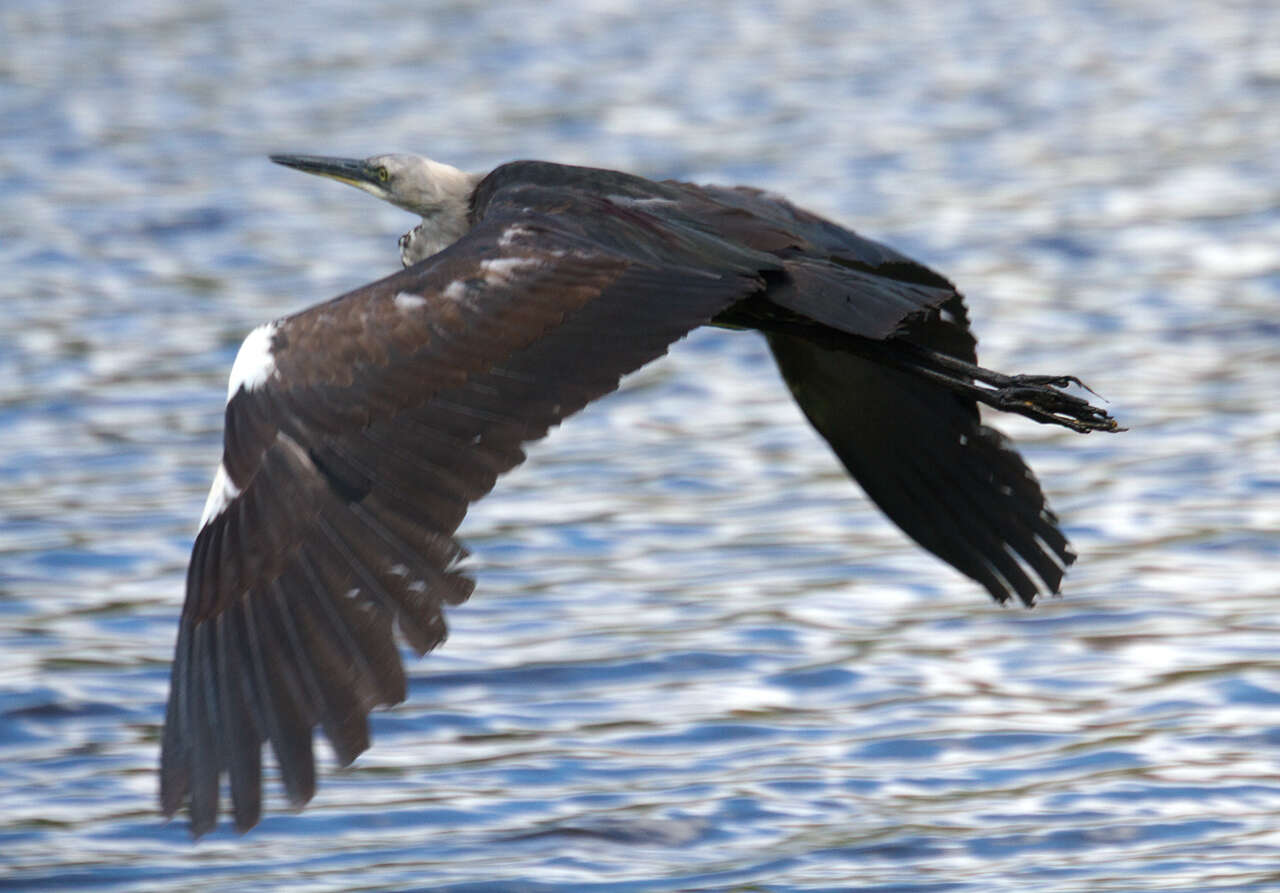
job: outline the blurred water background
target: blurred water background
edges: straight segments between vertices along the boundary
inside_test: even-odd
[[[1280,889],[1280,7],[1273,2],[744,2],[336,3],[5,0],[0,6],[0,881],[4,889],[1207,891]],[[755,335],[702,330],[550,437],[462,526],[480,562],[477,595],[451,614],[451,641],[412,669],[410,701],[374,718],[374,747],[346,771],[325,763],[318,797],[303,814],[290,814],[272,777],[267,819],[244,838],[224,826],[197,844],[156,814],[154,766],[187,552],[220,448],[225,375],[248,329],[396,269],[395,237],[414,220],[351,190],[268,164],[268,151],[358,155],[416,150],[473,170],[524,156],[774,189],[936,266],[967,292],[985,365],[1009,371],[1076,372],[1107,398],[1130,432],[1087,437],[1001,418],[1033,464],[1081,555],[1061,597],[1030,611],[995,607],[980,589],[907,543],[857,492],[794,408]]]

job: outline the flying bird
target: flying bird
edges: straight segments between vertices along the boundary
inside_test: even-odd
[[[313,729],[320,725],[344,766],[369,746],[369,711],[404,700],[407,686],[393,628],[421,656],[447,635],[442,607],[466,601],[474,585],[457,564],[465,552],[453,536],[469,505],[524,459],[523,446],[618,385],[619,378],[664,354],[669,345],[700,325],[761,331],[801,411],[879,508],[920,545],[977,582],[1000,602],[1056,591],[1073,554],[1033,474],[1006,438],[979,420],[978,402],[1079,431],[1119,430],[1109,414],[1067,391],[1073,376],[1005,375],[979,367],[963,297],[947,279],[916,261],[762,190],[652,181],[620,172],[531,161],[503,164],[482,177],[411,154],[356,160],[288,155],[273,161],[351,184],[423,218],[399,243],[404,270],[250,332],[235,358],[228,385],[224,446],[190,559],[162,741],[159,799],[166,816],[188,803],[193,835],[216,825],[222,775],[228,775],[234,823],[243,832],[261,818],[261,745],[270,741],[288,799],[299,808],[315,793]]]

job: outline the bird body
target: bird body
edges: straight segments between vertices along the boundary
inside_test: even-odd
[[[662,355],[670,344],[701,324],[762,331],[802,412],[881,509],[918,543],[977,581],[1000,601],[1057,591],[1072,553],[1033,475],[1005,438],[980,422],[977,401],[1078,430],[1117,430],[1108,414],[1061,390],[1070,377],[1006,376],[979,367],[962,297],[944,277],[894,251],[760,190],[650,181],[626,173],[537,162],[509,162],[480,178],[413,155],[356,160],[274,156],[288,166],[342,180],[424,217],[400,242],[405,269],[344,295],[253,330],[236,357],[229,384],[224,451],[193,548],[162,745],[161,804],[168,815],[189,800],[193,834],[208,831],[216,820],[221,775],[228,773],[236,826],[255,825],[261,813],[261,745],[271,742],[289,799],[300,806],[315,792],[312,728],[321,725],[344,766],[368,746],[368,712],[405,698],[405,679],[392,628],[420,655],[444,641],[443,607],[465,601],[474,584],[457,566],[465,551],[452,536],[469,506],[524,457],[522,446],[616,386],[620,377]]]

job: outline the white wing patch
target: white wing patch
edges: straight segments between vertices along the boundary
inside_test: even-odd
[[[525,226],[518,224],[513,224],[504,231],[498,242],[498,247],[503,248],[510,248],[518,241],[536,235],[535,231]]]
[[[650,197],[635,197],[616,194],[607,196],[608,200],[614,204],[639,208],[650,207],[673,206],[677,203],[672,199],[658,196]]]
[[[441,297],[451,301],[464,301],[483,283],[492,286],[508,285],[520,272],[542,266],[546,261],[547,256],[564,256],[564,251],[544,251],[536,256],[504,256],[485,259],[479,262],[476,273],[452,280],[440,292]],[[535,234],[531,229],[515,224],[505,230],[499,240],[499,246],[510,248],[518,239]],[[401,292],[396,298],[398,306],[403,298],[417,298]],[[408,308],[401,306],[402,311]]]
[[[480,268],[486,280],[493,284],[502,284],[510,281],[516,273],[524,269],[538,266],[541,262],[539,258],[533,257],[502,257],[485,260],[480,263]]]
[[[426,298],[420,295],[404,292],[399,292],[394,297],[394,302],[397,309],[402,312],[406,313],[420,308],[427,303]]]
[[[278,328],[277,322],[270,322],[256,328],[246,337],[237,354],[231,370],[228,386],[227,398],[228,403],[242,387],[245,391],[251,391],[262,386],[275,373],[276,365],[272,350],[273,337]]]
[[[224,465],[220,463],[218,467],[201,517],[200,524],[201,529],[223,512],[232,501],[240,495],[241,491],[231,480],[227,473]]]
[[[490,285],[508,285],[520,271],[541,266],[545,259],[541,257],[515,256],[493,258],[484,260],[479,263],[479,276],[453,280],[440,292],[443,298],[454,301],[462,301],[467,298],[471,286],[477,284],[479,279]],[[518,227],[513,226],[505,232],[509,234]],[[397,295],[397,302],[405,295]],[[553,252],[560,255],[564,252]]]

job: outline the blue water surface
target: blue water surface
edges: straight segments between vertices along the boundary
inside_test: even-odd
[[[277,3],[51,0],[0,5],[0,826],[0,890],[67,890],[822,891],[1207,891],[1280,889],[1280,229],[1280,8],[1272,2],[817,2]],[[220,447],[226,372],[249,329],[396,269],[395,240],[414,220],[357,192],[269,164],[269,151],[354,155],[417,150],[471,170],[529,157],[774,189],[938,267],[967,293],[985,365],[1010,371],[1076,373],[1106,398],[1129,432],[1085,437],[1006,418],[1080,554],[1061,597],[1030,611],[993,606],[978,587],[916,549],[860,496],[793,406],[757,336],[701,330],[542,442],[463,523],[479,583],[471,602],[451,612],[448,644],[410,667],[409,701],[373,717],[374,747],[342,771],[322,743],[320,792],[303,813],[290,812],[270,766],[265,820],[245,837],[224,824],[199,842],[157,814],[155,765],[187,555]]]

